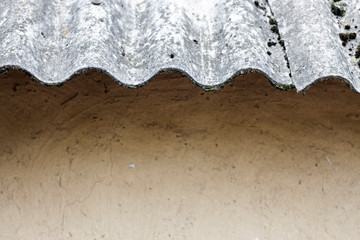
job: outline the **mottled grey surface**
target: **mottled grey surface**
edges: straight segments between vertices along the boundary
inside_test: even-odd
[[[86,0],[2,0],[0,11],[0,67],[16,67],[28,71],[41,82],[48,84],[59,84],[70,78],[76,72],[90,68],[96,68],[104,71],[120,83],[129,87],[135,87],[143,84],[162,70],[176,69],[188,74],[196,83],[207,89],[214,89],[226,83],[232,76],[250,71],[258,71],[264,73],[277,87],[284,88],[295,86],[299,91],[303,90],[315,81],[330,77],[336,77],[349,82],[356,91],[360,92],[360,69],[355,54],[360,38],[359,29],[360,3],[356,0],[343,0],[335,4],[346,4],[346,14],[342,18],[331,13],[331,1],[325,0],[268,0],[232,0],[195,1],[187,0],[178,1],[166,0],[104,0],[100,1]],[[356,32],[359,36],[344,47],[339,37],[339,32]],[[269,19],[277,19],[279,32],[277,32],[275,23],[270,24]],[[343,29],[346,22],[352,26],[350,30]],[[285,43],[282,47],[281,40]]]

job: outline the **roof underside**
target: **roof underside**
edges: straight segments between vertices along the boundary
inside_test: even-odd
[[[27,71],[40,81],[50,85],[61,84],[79,71],[90,68],[100,69],[125,86],[132,87],[141,86],[159,72],[168,69],[178,70],[187,74],[195,82],[206,89],[214,89],[223,85],[235,75],[251,71],[263,72],[277,87],[286,88],[295,86],[299,92],[316,81],[326,78],[334,77],[348,82],[356,91],[360,93],[360,32],[360,0],[258,0],[203,0],[199,1],[185,0],[180,1],[166,0],[45,0],[4,0],[0,12],[0,67],[16,67]]]

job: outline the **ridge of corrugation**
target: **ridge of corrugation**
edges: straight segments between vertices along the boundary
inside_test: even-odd
[[[331,1],[325,0],[285,0],[281,1],[273,0],[254,1],[250,0],[179,1],[165,0],[103,0],[100,5],[92,4],[91,0],[3,0],[0,16],[0,67],[16,67],[29,72],[42,83],[50,85],[62,84],[76,73],[85,69],[94,68],[103,71],[125,86],[134,87],[142,85],[163,70],[177,70],[186,74],[197,84],[207,89],[214,89],[223,85],[235,75],[251,71],[261,72],[272,81],[275,86],[285,89],[294,85],[300,92],[317,81],[330,77],[336,77],[349,83],[355,91],[360,92],[360,69],[354,54],[359,39],[352,40],[347,47],[343,47],[339,38],[343,25],[348,21],[352,26],[352,31],[358,32],[360,28],[359,15],[360,3],[355,0],[341,0],[347,10],[344,17],[334,16],[331,12]],[[277,21],[276,30],[272,29],[270,18]]]

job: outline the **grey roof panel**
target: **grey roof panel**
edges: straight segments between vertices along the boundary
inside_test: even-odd
[[[320,79],[328,77],[337,77],[349,82],[356,91],[360,92],[360,70],[355,53],[360,38],[347,40],[344,48],[338,33],[359,33],[360,25],[360,3],[356,0],[344,0],[333,3],[336,8],[342,10],[343,16],[336,16],[332,13],[331,4],[328,0],[285,0],[281,1],[273,0],[219,0],[183,1],[161,0],[100,0],[101,4],[95,4],[90,0],[4,0],[0,12],[0,67],[14,66],[28,71],[43,83],[50,84],[60,84],[80,70],[91,68],[102,69],[120,83],[130,87],[135,87],[143,84],[163,69],[176,69],[186,73],[197,83],[206,88],[215,88],[225,83],[235,74],[250,71],[261,71],[278,87],[286,88],[293,85],[300,91]],[[349,24],[351,29],[344,29],[344,24]]]

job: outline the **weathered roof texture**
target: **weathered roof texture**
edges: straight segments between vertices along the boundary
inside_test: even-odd
[[[100,69],[108,74],[121,84],[131,87],[142,85],[160,71],[172,69],[184,72],[196,83],[207,89],[215,89],[224,84],[235,75],[251,71],[259,71],[266,75],[277,87],[286,88],[294,86],[301,91],[316,81],[330,77],[335,77],[348,82],[356,91],[360,93],[360,32],[360,1],[356,0],[222,0],[184,0],[180,1],[168,0],[2,0],[0,11],[0,67],[16,67],[27,71],[44,84],[61,84],[79,71],[90,68]]]

